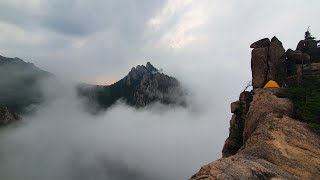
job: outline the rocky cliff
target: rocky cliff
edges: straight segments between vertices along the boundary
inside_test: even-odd
[[[253,43],[250,47],[253,48],[251,61],[253,90],[249,92],[245,91],[241,93],[238,101],[231,103],[231,111],[233,115],[230,121],[229,137],[226,140],[222,152],[222,158],[202,167],[199,172],[192,176],[190,180],[239,179],[320,179],[320,136],[318,131],[311,124],[319,126],[318,118],[320,114],[318,96],[320,88],[318,83],[320,68],[318,62],[320,53],[317,53],[320,48],[309,39],[300,41],[297,50],[294,51],[289,49],[286,53],[280,41],[275,37],[271,41],[266,38]],[[262,88],[268,80],[276,80],[283,88]]]
[[[119,81],[109,86],[98,86],[82,85],[78,87],[78,91],[80,96],[84,97],[89,100],[89,105],[97,103],[98,106],[104,109],[107,108],[116,102],[116,101],[121,100],[130,105],[137,107],[143,107],[150,103],[158,101],[164,104],[177,104],[184,105],[184,93],[182,89],[178,80],[163,73],[156,68],[149,62],[145,65],[147,66],[141,65],[132,68],[128,75]]]

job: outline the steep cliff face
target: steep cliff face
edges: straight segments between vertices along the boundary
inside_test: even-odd
[[[272,79],[284,84],[290,81],[295,81],[303,90],[307,89],[310,94],[317,94],[320,69],[318,63],[310,63],[316,61],[317,58],[304,52],[290,51],[286,53],[288,57],[286,58],[282,44],[278,39],[270,40],[266,38],[256,42],[251,45],[252,50],[252,67],[253,89],[251,92],[242,92],[238,101],[231,103],[231,112],[234,113],[230,122],[229,136],[226,141],[222,151],[222,158],[202,167],[199,172],[192,176],[190,180],[237,179],[320,179],[320,135],[306,123],[301,122],[301,119],[297,119],[298,110],[302,107],[297,107],[297,102],[282,96],[287,90],[287,88],[262,88],[267,81]],[[309,102],[304,104],[304,108],[318,103],[314,99]],[[288,65],[294,66],[295,71],[289,73],[287,70]],[[311,114],[314,113],[313,120],[319,111],[313,107]],[[301,65],[301,62],[308,62],[304,59],[309,59],[309,65]],[[310,85],[311,82],[317,85]]]
[[[293,106],[290,100],[282,98],[278,98],[275,94],[278,90],[264,89],[258,89],[254,91],[253,98],[245,122],[243,133],[243,145],[235,154],[222,158],[202,167],[198,173],[191,177],[192,180],[209,179],[207,180],[218,179],[278,179],[320,179],[320,136],[311,130],[307,125],[292,118],[293,114]]]
[[[249,92],[245,91],[241,93],[238,101],[231,103],[231,112],[234,113],[230,121],[229,136],[225,142],[225,144],[222,151],[222,155],[223,157],[227,157],[231,155],[234,155],[243,145],[243,132],[245,125],[245,121],[247,112],[248,112],[250,104],[252,100],[252,94]]]

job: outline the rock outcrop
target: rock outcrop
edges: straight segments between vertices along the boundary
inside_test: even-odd
[[[285,79],[287,75],[286,64],[286,58],[285,51],[283,47],[281,42],[275,37],[270,40],[266,38],[260,40],[252,44],[250,47],[253,48],[252,53],[251,67],[252,71],[252,84],[254,88],[260,88],[264,86],[266,82],[270,80],[274,80],[281,84],[285,82]]]
[[[292,118],[293,112],[293,108],[292,103],[287,99],[279,98],[274,94],[278,91],[270,89],[256,89],[245,122],[243,133],[244,134],[243,145],[235,155],[224,157],[209,164],[202,167],[198,173],[191,177],[192,180],[200,180],[249,179],[320,179],[320,136],[311,130],[307,125]]]
[[[184,93],[177,79],[164,74],[148,62],[146,66],[140,65],[132,68],[128,75],[119,81],[109,86],[79,86],[78,91],[80,96],[88,98],[91,103],[94,102],[98,104],[98,106],[104,109],[114,104],[117,100],[122,100],[128,104],[137,107],[143,107],[151,103],[156,101],[160,102],[164,104],[175,104],[184,105]]]
[[[267,115],[271,113],[283,116],[293,117],[294,113],[293,105],[291,101],[288,99],[282,98],[278,98],[274,95],[273,94],[272,90],[277,92],[277,89],[256,89],[254,92],[253,101],[251,102],[249,110],[246,115],[245,124],[243,132],[243,142],[245,143],[248,139],[255,131],[258,126],[264,119]]]
[[[292,78],[306,86],[310,86],[305,82],[319,82],[320,72],[320,67],[319,63],[313,63],[310,59],[314,59],[314,56],[302,51],[296,50],[288,50],[286,54],[279,39],[273,38],[269,44],[267,39],[262,39],[251,45],[252,51],[252,81],[254,89],[250,92],[242,92],[238,101],[231,103],[231,111],[233,114],[230,121],[229,136],[226,140],[222,152],[222,158],[202,167],[199,172],[192,176],[190,180],[258,179],[283,179],[287,180],[302,179],[320,179],[320,134],[305,123],[301,122],[297,118],[295,106],[291,100],[280,96],[285,89],[277,88],[262,88],[268,79],[272,79],[285,84],[288,79]],[[288,63],[295,67],[292,77],[287,74]],[[310,64],[301,66],[300,61],[306,62],[310,60]],[[299,46],[307,46],[301,42]]]
[[[250,45],[250,48],[257,48],[268,47],[270,43],[270,40],[268,38],[264,38],[264,39],[259,40],[255,42]]]
[[[282,45],[281,41],[280,41],[275,37],[273,37],[269,46],[269,50],[268,55],[269,58],[268,63],[268,70],[267,81],[271,80],[275,80],[277,82],[282,85],[284,83],[285,83],[287,75],[286,57],[285,50]]]
[[[252,84],[254,88],[256,88],[263,87],[267,80],[268,70],[268,47],[262,47],[260,48],[256,48],[252,50],[252,58],[251,62],[252,76]]]
[[[305,39],[300,41],[297,46],[296,51],[299,51],[303,53],[307,53],[311,57],[310,61],[313,62],[320,62],[320,47],[318,45],[320,42],[320,41],[319,41],[312,39]]]
[[[286,55],[288,59],[288,61],[293,61],[293,63],[298,64],[307,64],[311,63],[310,59],[310,55],[306,53],[304,53],[299,50],[295,50],[295,51],[291,49],[288,49],[286,53]]]

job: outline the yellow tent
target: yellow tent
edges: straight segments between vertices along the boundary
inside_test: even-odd
[[[264,88],[280,88],[280,87],[277,82],[276,82],[272,80],[271,80],[265,84]]]

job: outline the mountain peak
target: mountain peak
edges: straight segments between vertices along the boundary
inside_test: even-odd
[[[150,62],[147,62],[146,67],[147,70],[153,72],[158,71],[158,69],[153,66]]]
[[[159,73],[158,69],[153,66],[150,62],[146,62],[146,66],[142,65],[138,65],[132,68],[128,74],[128,75],[119,81],[109,86],[102,86],[94,88],[91,88],[91,92],[87,91],[87,90],[80,87],[79,94],[87,97],[90,95],[91,99],[103,108],[107,108],[116,102],[117,100],[122,99],[128,104],[138,107],[143,107],[151,103],[156,101],[160,102],[164,104],[175,104],[184,105],[184,94],[177,79],[174,78],[162,73]]]
[[[146,74],[154,74],[158,72],[158,69],[153,66],[150,62],[147,62],[146,66],[142,65],[137,65],[137,66],[132,68],[131,70],[128,74],[128,76],[132,78],[133,79],[140,79]]]

